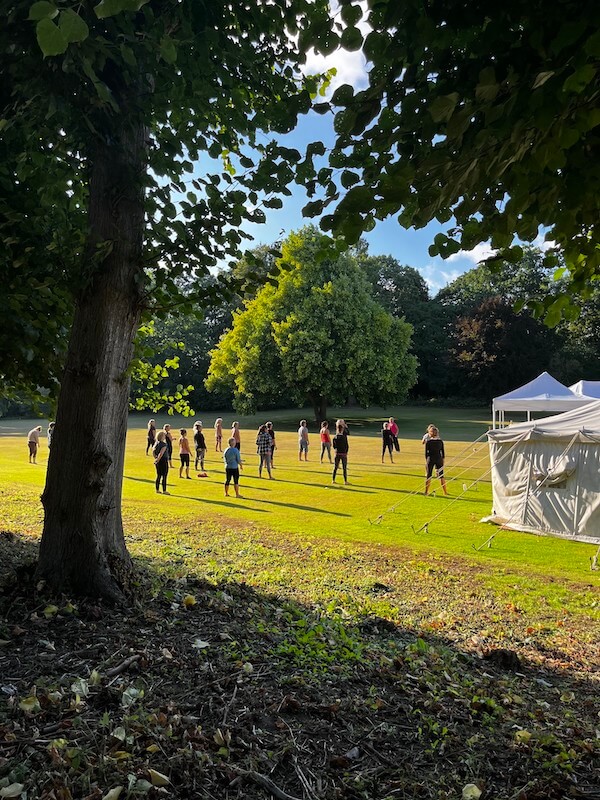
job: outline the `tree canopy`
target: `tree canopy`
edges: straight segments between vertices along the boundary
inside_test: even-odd
[[[123,536],[120,505],[133,341],[143,316],[159,316],[178,306],[184,312],[227,291],[222,279],[206,287],[200,280],[218,261],[239,258],[244,240],[242,221],[262,222],[265,207],[280,207],[304,154],[273,139],[291,130],[313,103],[321,79],[301,74],[307,47],[330,48],[322,33],[329,25],[329,7],[325,1],[287,0],[256,4],[157,3],[144,0],[108,0],[72,7],[46,0],[15,0],[1,7],[0,52],[3,82],[0,91],[0,232],[3,244],[1,276],[14,286],[16,273],[27,289],[17,295],[14,307],[27,334],[24,353],[4,335],[0,341],[19,364],[11,383],[35,381],[35,368],[22,366],[41,361],[52,347],[53,335],[45,336],[42,322],[56,310],[56,327],[71,329],[67,353],[38,374],[52,383],[64,361],[54,437],[43,498],[45,517],[38,573],[53,586],[115,597],[127,582],[130,564]],[[184,290],[183,274],[199,286],[197,294]],[[204,164],[200,175],[193,171],[198,160]]]
[[[338,139],[328,158],[331,169],[324,195],[315,187],[316,198],[305,210],[316,215],[333,204],[333,211],[322,219],[322,227],[355,242],[379,220],[395,214],[404,227],[421,227],[433,220],[457,224],[435,237],[430,253],[445,256],[489,240],[502,258],[517,262],[523,253],[515,239],[532,242],[544,226],[547,237],[563,255],[570,279],[566,289],[587,295],[589,279],[600,276],[600,198],[597,188],[600,176],[600,112],[598,78],[600,51],[600,5],[591,1],[530,2],[526,8],[519,1],[469,3],[441,0],[431,2],[384,0],[367,6],[365,39],[357,27],[344,33],[365,55],[369,63],[368,86],[357,93],[350,84],[337,88],[332,98]],[[554,325],[563,313],[574,318],[579,312],[566,295],[545,297],[538,309]],[[342,3],[342,14],[355,25],[363,15],[362,5]],[[339,201],[339,181],[348,190]],[[550,252],[546,263],[557,263]]]
[[[324,419],[328,402],[342,404],[352,397],[361,404],[396,402],[404,397],[416,378],[416,359],[408,353],[412,328],[407,323],[391,316],[373,299],[370,287],[357,259],[351,252],[333,259],[317,259],[325,238],[310,226],[289,237],[282,245],[282,261],[286,264],[277,286],[267,285],[234,316],[233,327],[221,340],[213,352],[207,382],[209,390],[233,386],[235,407],[247,413],[283,397],[299,405],[310,400],[317,420]]]

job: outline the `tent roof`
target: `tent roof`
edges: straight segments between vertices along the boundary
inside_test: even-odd
[[[569,387],[576,395],[600,399],[600,381],[595,381],[581,380]]]
[[[506,428],[491,430],[487,433],[489,441],[504,442],[511,442],[521,438],[525,439],[570,439],[576,436],[578,440],[597,441],[600,445],[600,400],[588,400],[584,405],[571,409],[561,414],[551,416],[536,420],[514,424]]]
[[[577,395],[569,388],[562,384],[548,373],[544,372],[528,383],[510,392],[493,399],[493,406],[495,410],[548,411],[563,411],[589,402],[589,398]]]

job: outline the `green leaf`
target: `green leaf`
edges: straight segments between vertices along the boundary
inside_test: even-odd
[[[347,5],[342,7],[341,12],[341,17],[344,23],[349,26],[353,26],[361,19],[363,14],[362,10],[359,5]]]
[[[532,87],[533,90],[539,88],[556,73],[552,70],[553,71],[549,71],[541,72],[537,75]]]
[[[459,98],[459,94],[455,92],[448,95],[440,96],[436,97],[429,107],[429,112],[435,122],[447,121],[451,118]]]
[[[89,29],[87,24],[76,12],[71,9],[66,9],[61,12],[58,24],[60,29],[63,33],[69,43],[81,42],[88,38],[89,34]]]
[[[68,41],[65,35],[50,19],[46,18],[38,22],[36,26],[36,35],[38,43],[45,57],[59,55],[63,54],[67,49],[68,45]]]
[[[100,20],[117,14],[124,10],[125,4],[123,0],[102,0],[94,9],[96,15]]]
[[[44,19],[54,19],[58,13],[58,9],[51,3],[46,0],[40,0],[30,7],[28,19],[31,20],[38,21]]]
[[[341,39],[341,45],[345,50],[353,52],[358,50],[361,48],[363,41],[363,37],[359,29],[355,27],[348,27],[342,32]]]
[[[563,91],[573,93],[580,94],[585,88],[594,78],[596,74],[596,69],[590,64],[586,64],[579,69],[575,71],[572,75],[567,78],[563,84]]]
[[[165,36],[161,40],[159,49],[161,57],[169,64],[174,64],[177,60],[177,51],[175,43],[170,37]]]

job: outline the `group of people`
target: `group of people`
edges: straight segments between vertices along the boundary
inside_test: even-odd
[[[33,464],[37,464],[37,457],[40,441],[40,435],[42,432],[42,426],[38,425],[28,432],[28,441],[29,463]],[[50,422],[47,431],[47,441],[48,447],[50,450],[55,424],[55,422]]]
[[[167,480],[169,468],[173,468],[174,437],[171,425],[167,423],[159,432],[154,419],[150,419],[147,426],[147,438],[146,455],[152,452],[156,469],[155,492],[167,494]],[[335,424],[335,434],[331,435],[328,421],[322,421],[320,428],[320,464],[327,455],[329,463],[333,465],[332,483],[336,482],[338,472],[341,466],[344,483],[348,485],[348,477],[349,429],[344,419],[338,419]],[[239,497],[239,473],[242,468],[240,423],[233,421],[227,448],[222,450],[223,428],[223,418],[217,418],[214,424],[215,451],[222,453],[225,467],[225,495],[229,495],[229,487],[233,481],[235,496]],[[179,477],[189,479],[192,455],[194,455],[194,470],[201,469],[199,476],[206,477],[205,462],[207,447],[202,421],[193,423],[192,443],[185,428],[179,429]],[[421,441],[425,447],[426,475],[424,495],[428,495],[434,470],[444,493],[448,494],[444,474],[445,448],[437,427],[431,423]],[[276,444],[273,422],[268,421],[258,428],[255,444],[259,460],[259,478],[266,469],[269,479],[273,479],[274,459]],[[398,438],[399,428],[394,418],[390,417],[382,426],[382,464],[387,451],[392,464],[394,452],[401,452]],[[302,418],[298,430],[298,460],[308,461],[309,433],[306,420]],[[36,463],[42,426],[38,425],[28,432],[29,463]],[[50,422],[47,432],[48,447],[51,447],[55,423]]]
[[[328,421],[323,421],[320,428],[320,464],[327,455],[329,463],[333,464],[332,483],[336,483],[337,474],[341,466],[344,484],[348,485],[348,477],[349,429],[344,419],[338,419],[335,424],[335,435],[331,435]],[[169,468],[173,467],[173,449],[174,437],[169,423],[158,432],[154,419],[148,421],[148,430],[146,454],[152,449],[156,471],[156,492],[167,494],[167,479]],[[224,491],[227,497],[232,481],[236,497],[240,497],[239,486],[239,477],[242,467],[240,426],[238,421],[233,421],[227,448],[222,450],[223,420],[219,417],[214,424],[216,452],[222,452],[225,469]],[[434,469],[444,491],[447,495],[447,488],[444,472],[445,450],[436,425],[430,424],[422,440],[425,447],[426,472],[425,495],[429,494]],[[259,460],[259,478],[266,471],[272,481],[276,446],[275,431],[272,422],[266,422],[258,428],[255,444]],[[382,464],[387,451],[392,464],[394,452],[401,452],[398,438],[399,428],[394,418],[390,417],[382,426]],[[195,452],[195,470],[201,469],[199,476],[205,477],[204,464],[207,448],[202,421],[196,421],[193,426],[193,444]],[[180,464],[178,477],[189,479],[192,451],[186,429],[181,428],[178,441]],[[298,460],[308,461],[309,437],[307,421],[302,419],[298,429]]]

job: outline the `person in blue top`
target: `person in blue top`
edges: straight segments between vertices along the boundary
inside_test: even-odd
[[[236,440],[232,436],[228,441],[229,447],[224,451],[223,456],[225,466],[226,478],[224,486],[225,496],[229,496],[229,488],[231,480],[233,479],[234,487],[236,498],[240,498],[239,487],[239,470],[242,469],[242,463],[240,451],[236,446]]]

